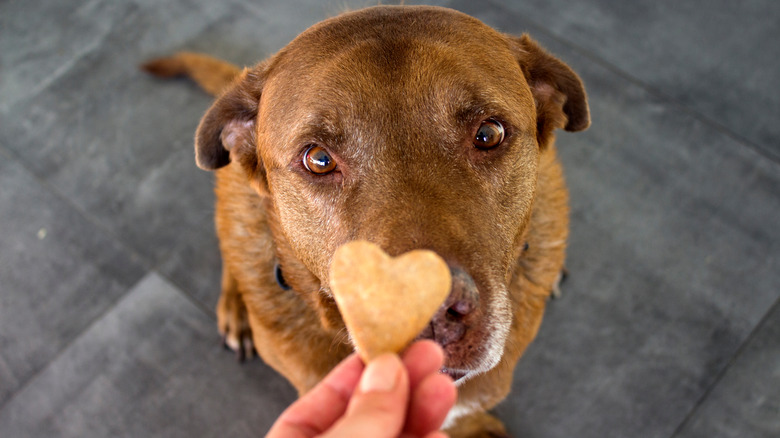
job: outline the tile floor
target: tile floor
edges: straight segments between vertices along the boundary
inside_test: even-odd
[[[562,298],[551,303],[539,337],[516,369],[513,395],[495,410],[517,437],[780,437],[780,220],[780,3],[771,0],[659,1],[562,0],[488,1],[443,0],[431,3],[460,9],[507,33],[528,32],[582,75],[589,93],[594,126],[585,133],[559,135],[558,144],[572,194],[572,229],[568,265],[571,275]],[[251,64],[275,52],[306,27],[345,8],[369,5],[369,1],[254,1],[248,0],[94,1],[43,2],[8,0],[0,3],[0,437],[197,436],[259,437],[296,395],[289,385],[259,360],[241,366],[219,347],[213,312],[219,289],[219,257],[213,229],[212,176],[194,167],[191,134],[211,99],[184,81],[165,83],[143,75],[135,68],[142,60],[183,49],[207,52],[240,64]]]

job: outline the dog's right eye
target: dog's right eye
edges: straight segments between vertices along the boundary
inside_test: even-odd
[[[505,131],[503,125],[499,122],[491,118],[482,122],[475,135],[474,140],[474,145],[480,149],[491,149],[499,145],[503,142],[505,135]]]
[[[315,145],[311,145],[306,151],[303,158],[303,163],[307,170],[312,173],[318,175],[325,175],[335,170],[336,164],[330,154],[322,147]]]

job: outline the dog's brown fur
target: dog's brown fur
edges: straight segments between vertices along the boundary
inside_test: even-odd
[[[189,75],[218,98],[202,120],[196,136],[196,159],[201,168],[217,169],[217,228],[223,260],[222,295],[217,309],[219,328],[234,348],[244,352],[250,335],[261,357],[304,394],[353,349],[328,289],[328,269],[333,251],[348,240],[371,239],[393,255],[424,246],[439,253],[452,265],[470,274],[479,292],[478,308],[470,318],[464,338],[445,347],[449,367],[478,370],[460,383],[458,404],[450,415],[449,430],[454,436],[502,435],[504,426],[485,413],[508,394],[516,361],[537,333],[546,302],[562,271],[568,228],[567,192],[553,142],[553,129],[584,130],[590,123],[585,91],[577,75],[526,36],[516,38],[496,32],[475,19],[447,9],[427,7],[377,7],[342,15],[313,26],[273,57],[245,71],[213,58],[187,53],[149,62],[144,68],[160,76]],[[493,150],[478,150],[470,143],[480,122],[492,117],[509,127],[506,141]],[[339,171],[323,176],[311,175],[300,163],[308,144],[323,145],[333,156]],[[285,291],[276,281],[273,269],[278,262],[291,289]],[[507,338],[496,340],[490,333],[504,330]]]

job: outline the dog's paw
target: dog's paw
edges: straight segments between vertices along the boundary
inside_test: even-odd
[[[217,312],[218,328],[222,338],[223,347],[235,352],[239,361],[242,362],[257,355],[252,338],[252,332],[249,325],[247,313],[245,305],[240,295],[236,293],[226,293],[223,291],[217,306]]]

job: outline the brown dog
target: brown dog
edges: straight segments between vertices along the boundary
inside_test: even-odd
[[[304,394],[353,349],[329,289],[328,274],[332,254],[339,245],[354,239],[372,240],[393,256],[417,248],[433,249],[447,261],[453,274],[452,294],[421,335],[439,342],[447,354],[445,371],[458,381],[459,399],[446,424],[453,436],[502,435],[504,426],[484,412],[508,395],[516,361],[537,332],[546,302],[561,274],[568,229],[567,193],[553,143],[553,129],[580,131],[590,124],[585,91],[577,74],[526,36],[516,38],[499,33],[475,19],[448,9],[429,7],[375,7],[332,18],[310,28],[275,55],[251,69],[244,70],[206,56],[184,53],[148,63],[144,68],[160,76],[189,75],[218,98],[202,120],[196,134],[196,160],[201,169],[217,170],[217,227],[223,259],[222,295],[217,309],[220,330],[234,349],[251,352],[251,339],[259,355]]]

